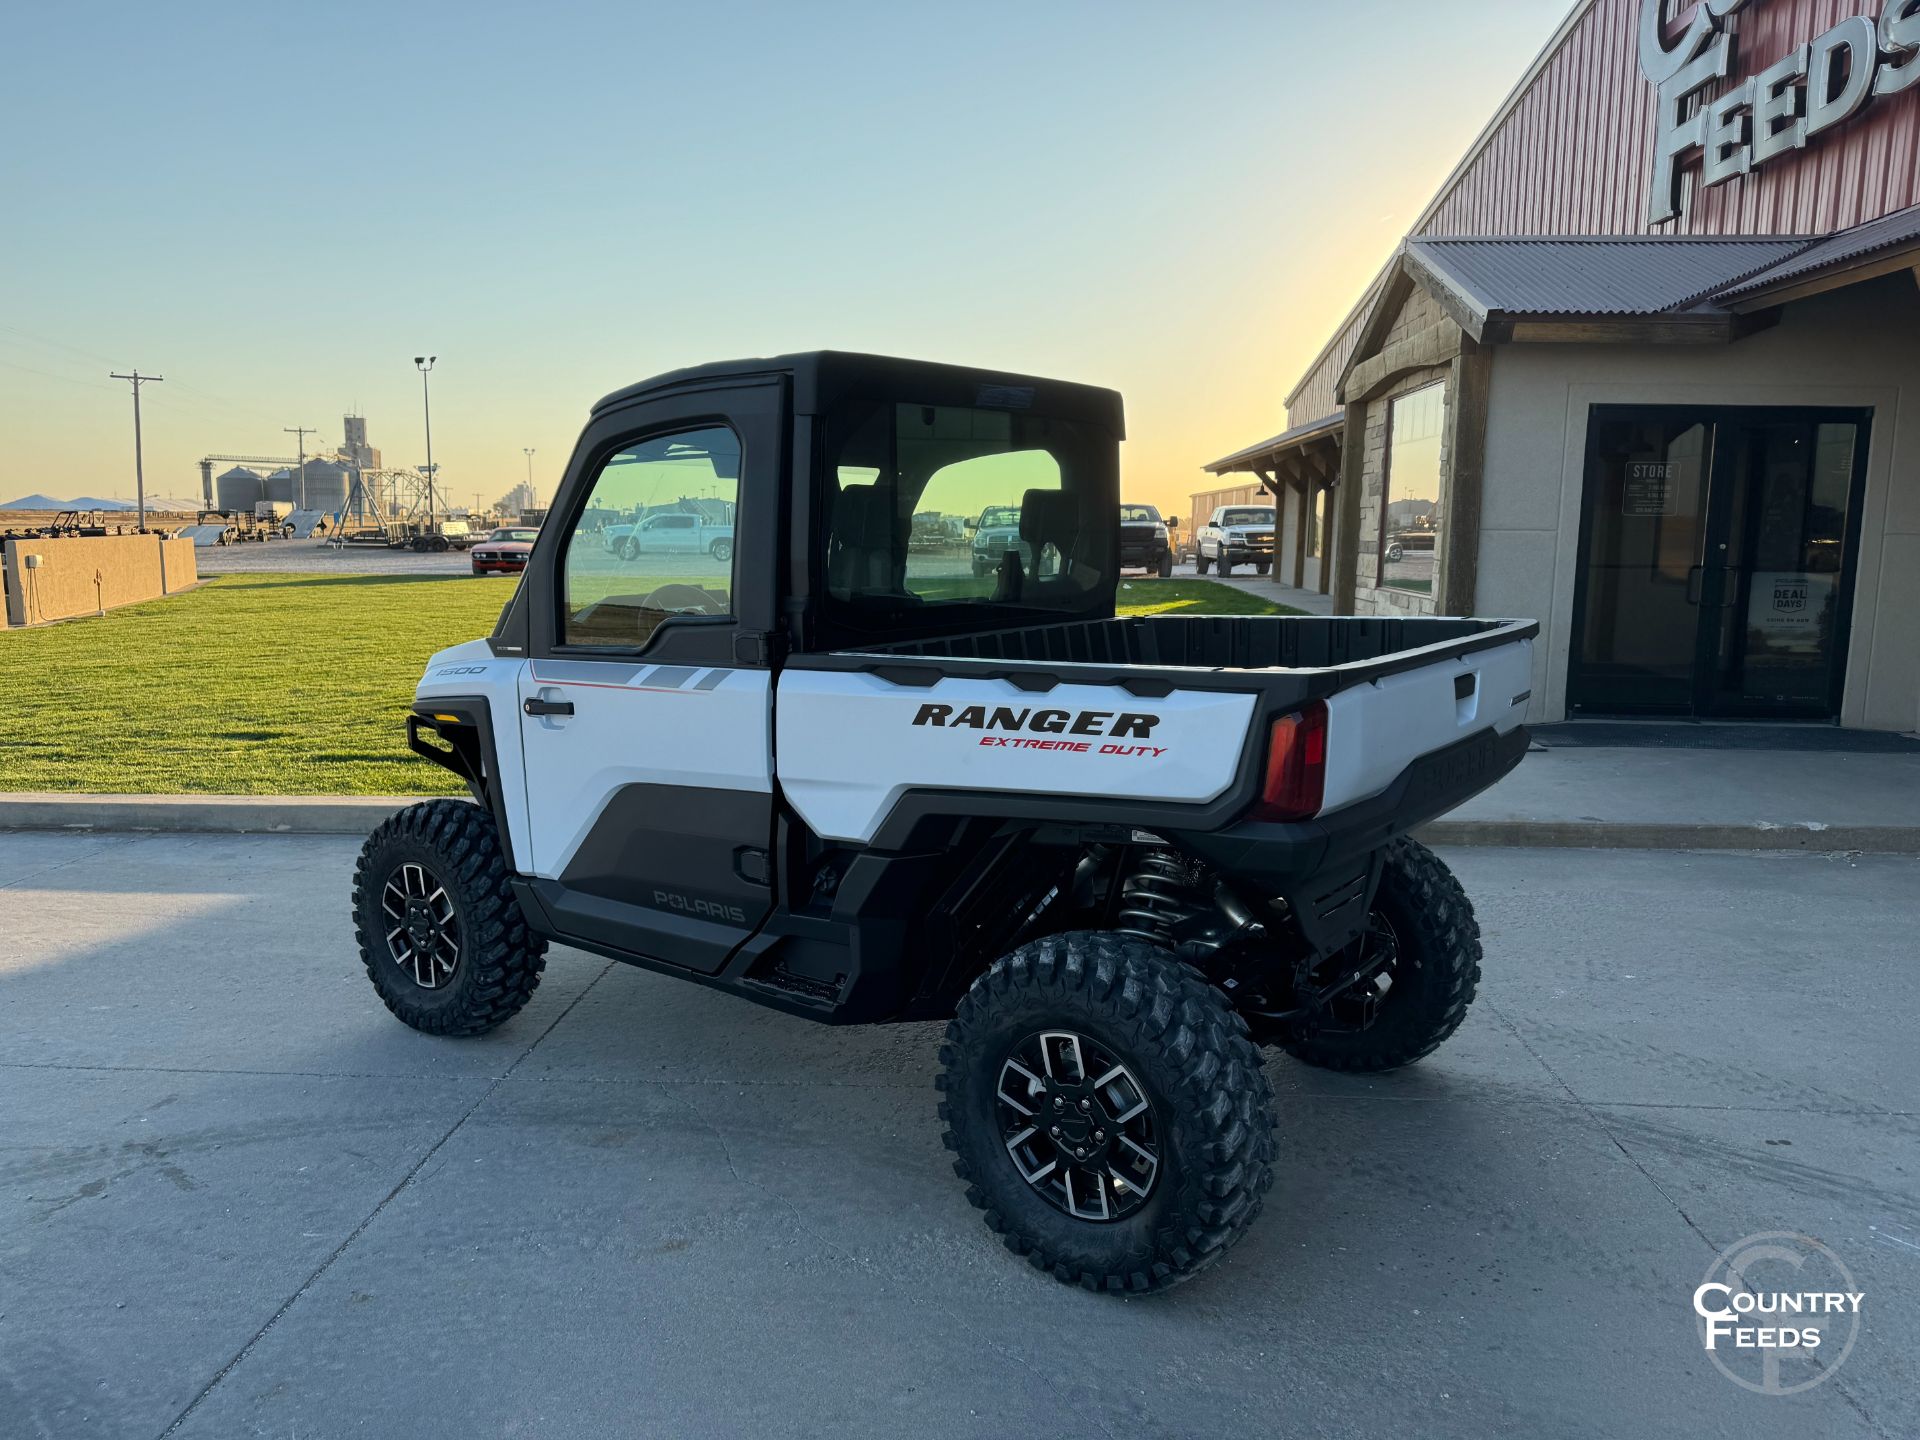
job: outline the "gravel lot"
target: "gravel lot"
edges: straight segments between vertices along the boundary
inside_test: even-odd
[[[1917,862],[1892,858],[1561,851],[1455,853],[1487,933],[1483,996],[1460,1034],[1432,1060],[1394,1077],[1355,1080],[1271,1061],[1281,1107],[1279,1178],[1253,1234],[1222,1267],[1162,1298],[1127,1302],[1062,1288],[1005,1254],[964,1201],[938,1140],[931,1085],[937,1026],[832,1030],[578,953],[558,952],[530,1009],[482,1041],[430,1040],[390,1019],[360,972],[347,924],[348,839],[0,836],[0,1437],[743,1435],[1899,1436],[1920,1428],[1920,1052],[1913,1044]],[[1787,1398],[1750,1393],[1716,1372],[1697,1339],[1689,1298],[1722,1246],[1770,1229],[1812,1233],[1840,1255],[1866,1297],[1857,1345],[1829,1383]]]

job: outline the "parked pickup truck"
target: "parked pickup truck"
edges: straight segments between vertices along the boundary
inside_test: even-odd
[[[916,362],[815,352],[682,370],[611,394],[596,406],[518,587],[492,634],[435,654],[418,686],[407,737],[415,752],[465,779],[472,801],[436,799],[401,810],[366,841],[353,880],[359,950],[376,991],[399,1019],[433,1035],[476,1035],[509,1020],[535,991],[548,943],[562,943],[832,1024],[946,1019],[937,1111],[967,1195],[1014,1252],[1058,1279],[1112,1293],[1157,1291],[1207,1267],[1247,1230],[1273,1182],[1275,1105],[1258,1046],[1338,1071],[1384,1071],[1426,1056],[1462,1023],[1483,959],[1471,903],[1446,865],[1407,833],[1501,778],[1524,754],[1534,623],[1503,619],[1116,615],[1121,397],[1107,389]],[[587,504],[610,459],[653,460],[671,442],[737,487],[741,557],[730,592],[673,582],[626,594],[621,571],[603,571]],[[910,516],[930,508],[961,514],[1013,475],[1022,486],[1010,536],[987,576],[912,554]],[[1344,1133],[1364,1146],[1370,1120],[1357,1110]]]
[[[1270,571],[1274,555],[1276,512],[1272,506],[1225,506],[1215,510],[1207,523],[1196,531],[1196,567],[1199,574],[1207,574],[1210,565],[1217,566],[1219,575],[1229,575],[1234,564],[1251,563],[1258,574],[1265,575]]]
[[[1168,525],[1154,505],[1126,504],[1120,507],[1119,543],[1121,568],[1142,568],[1163,578],[1172,576],[1173,554]]]
[[[657,512],[633,522],[608,527],[604,533],[605,546],[624,560],[634,560],[642,555],[673,554],[707,555],[718,561],[730,562],[733,555],[735,526],[728,522],[715,522],[702,515],[683,512]]]

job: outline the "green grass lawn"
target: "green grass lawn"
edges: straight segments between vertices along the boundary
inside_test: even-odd
[[[433,651],[489,633],[514,581],[496,578],[258,574],[219,577],[186,594],[44,628],[0,632],[0,791],[273,794],[425,794],[457,790],[451,775],[412,756],[405,747],[404,719],[416,681]],[[1288,613],[1239,589],[1198,580],[1123,580],[1120,613]]]

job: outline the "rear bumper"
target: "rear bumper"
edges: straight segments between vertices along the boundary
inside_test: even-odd
[[[1305,937],[1323,952],[1340,948],[1363,928],[1377,869],[1376,854],[1390,841],[1457,806],[1497,782],[1519,764],[1531,739],[1525,725],[1503,734],[1489,728],[1414,761],[1381,793],[1310,821],[1286,823],[1243,821],[1213,832],[1181,832],[1171,838],[1253,896],[1287,896]]]
[[[1123,543],[1120,548],[1120,564],[1124,567],[1156,567],[1171,547],[1165,542],[1145,542],[1141,543]]]

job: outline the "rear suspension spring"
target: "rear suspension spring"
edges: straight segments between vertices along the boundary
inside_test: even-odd
[[[1188,912],[1188,897],[1192,883],[1188,865],[1178,856],[1166,850],[1148,851],[1122,885],[1115,932],[1164,946],[1171,946],[1173,925]]]

